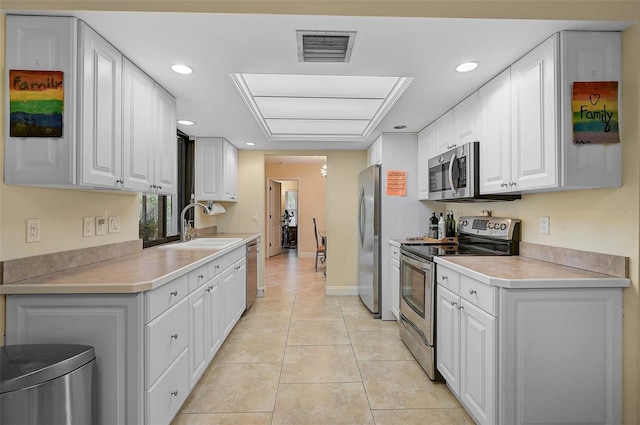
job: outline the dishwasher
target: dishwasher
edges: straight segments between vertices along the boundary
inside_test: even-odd
[[[247,251],[246,255],[247,265],[246,290],[246,309],[249,309],[253,303],[257,295],[257,291],[258,247],[258,240],[252,240],[247,245]]]

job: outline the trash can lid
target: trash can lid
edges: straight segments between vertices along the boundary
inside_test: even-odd
[[[94,347],[84,345],[62,344],[26,344],[24,345],[10,345],[0,347],[0,394],[30,387],[57,378],[73,371],[95,359]]]

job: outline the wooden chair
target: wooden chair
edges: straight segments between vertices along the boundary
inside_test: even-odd
[[[312,218],[314,227],[314,234],[316,242],[315,268],[316,273],[318,270],[318,258],[323,264],[326,260],[326,250],[324,245],[320,242],[322,238],[319,234],[317,229],[316,218]]]

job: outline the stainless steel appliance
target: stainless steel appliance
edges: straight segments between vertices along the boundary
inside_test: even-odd
[[[496,194],[480,195],[479,190],[479,142],[475,141],[461,145],[428,160],[429,188],[429,199],[440,201],[463,201],[467,202],[479,200],[485,201],[490,200],[509,200],[520,199],[521,195],[508,195]]]
[[[380,165],[375,164],[369,167],[361,172],[359,176],[359,200],[358,221],[359,243],[359,270],[358,291],[361,299],[373,314],[375,318],[380,318],[381,311],[380,258],[381,247],[380,238],[380,217],[381,213],[380,200]]]
[[[516,219],[480,216],[459,217],[457,234],[458,244],[401,244],[400,269],[400,336],[431,380],[442,380],[436,366],[437,345],[435,299],[436,284],[434,256],[459,255],[517,255],[520,236],[520,221]]]
[[[247,264],[246,293],[246,309],[249,309],[257,296],[257,272],[258,250],[258,243],[256,239],[248,243],[246,248],[247,250],[246,256]]]

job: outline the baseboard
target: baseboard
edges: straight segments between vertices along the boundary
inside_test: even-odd
[[[358,296],[358,286],[325,286],[325,294],[333,296]]]
[[[298,258],[314,258],[316,254],[314,253],[316,252],[300,252],[299,250],[298,254]]]

